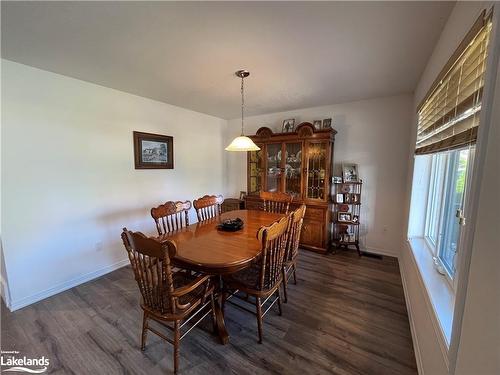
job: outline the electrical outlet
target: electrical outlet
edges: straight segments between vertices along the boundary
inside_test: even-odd
[[[103,250],[103,245],[102,241],[99,241],[95,243],[95,249],[98,253],[99,252]]]

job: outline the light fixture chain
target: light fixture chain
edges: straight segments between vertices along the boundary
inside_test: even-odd
[[[241,119],[241,134],[243,137],[244,133],[244,77],[242,74],[241,81],[241,114],[242,118]]]

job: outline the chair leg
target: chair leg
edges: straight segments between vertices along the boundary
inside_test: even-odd
[[[147,335],[148,323],[148,316],[145,310],[143,313],[143,322],[141,338],[141,350],[144,351],[145,349]]]
[[[280,289],[278,286],[276,293],[277,291],[278,297],[278,304],[279,316],[282,316],[282,312],[281,299],[281,294]]]
[[[283,285],[284,299],[284,303],[287,303],[287,280],[285,267],[282,268]]]
[[[296,272],[296,263],[293,263],[293,272],[294,280],[294,284],[297,285]]]
[[[258,336],[259,338],[258,343],[262,343],[262,313],[261,298],[257,297],[256,300],[256,312],[258,328]]]
[[[174,324],[174,344],[173,342],[174,348],[174,374],[178,374],[179,362],[179,356],[180,336],[180,326],[179,321],[175,321]]]

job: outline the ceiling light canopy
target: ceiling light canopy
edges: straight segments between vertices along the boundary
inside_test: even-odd
[[[235,138],[225,149],[227,151],[257,151],[261,149],[248,137],[244,135],[244,78],[249,76],[251,74],[245,70],[238,70],[235,74],[236,76],[241,78],[241,135]]]

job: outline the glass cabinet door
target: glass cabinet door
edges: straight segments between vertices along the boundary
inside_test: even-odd
[[[306,151],[307,149],[306,161],[307,165],[306,194],[306,199],[312,199],[325,200],[329,194],[326,190],[327,166],[327,161],[328,157],[327,152],[327,143],[323,142],[319,143],[312,143],[312,142],[307,145]]]
[[[282,151],[282,143],[277,143],[275,144],[268,144],[266,148],[267,165],[266,176],[266,191],[272,192],[276,192],[281,191],[282,171],[281,167]]]
[[[286,143],[285,146],[285,192],[292,195],[295,198],[300,198],[302,190],[302,143]]]
[[[262,149],[257,151],[250,151],[248,154],[248,164],[249,186],[249,190],[248,194],[253,195],[258,195],[262,189],[263,181],[262,182],[263,172],[263,159],[262,161],[263,150],[262,152],[263,145],[257,145]]]

